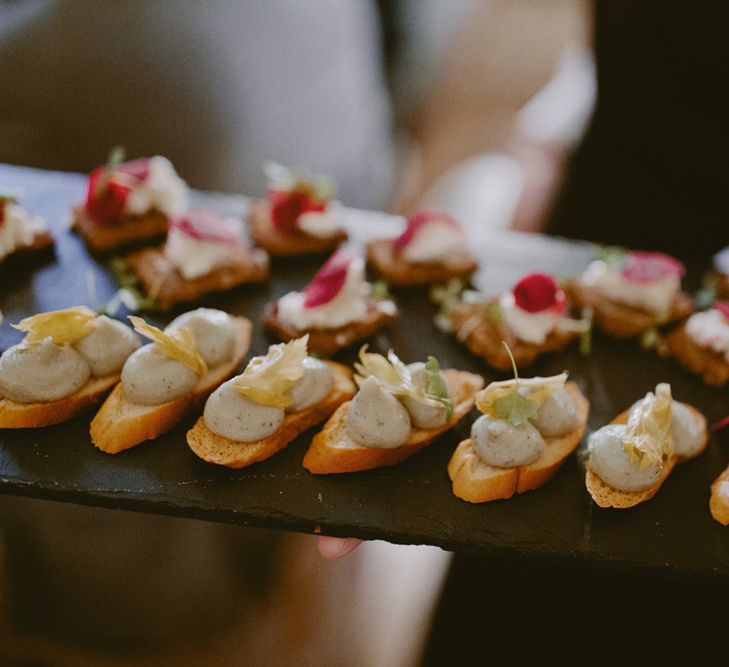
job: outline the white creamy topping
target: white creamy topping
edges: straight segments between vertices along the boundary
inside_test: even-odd
[[[36,235],[46,230],[47,226],[42,218],[30,215],[25,208],[16,203],[7,202],[3,205],[4,209],[4,216],[3,221],[0,225],[0,259],[25,246],[31,245]]]
[[[620,271],[612,270],[603,260],[596,260],[591,263],[580,278],[582,283],[597,290],[600,294],[613,301],[632,307],[650,312],[658,316],[666,316],[670,311],[673,300],[680,288],[680,276],[674,274],[650,283],[642,283],[626,280]]]
[[[309,211],[300,215],[296,224],[303,231],[314,236],[322,238],[326,238],[336,234],[341,227],[341,221],[342,217],[341,206],[338,202],[330,202],[324,211]]]
[[[189,194],[187,184],[177,174],[172,164],[167,158],[160,156],[155,156],[149,159],[147,179],[143,181],[133,178],[133,184],[125,203],[126,212],[131,215],[142,215],[154,209],[169,217],[178,216],[187,211]]]
[[[292,399],[292,403],[286,408],[286,412],[298,412],[317,404],[329,394],[333,386],[333,378],[331,369],[324,361],[308,356],[303,360],[304,374],[288,391],[288,396]]]
[[[82,339],[74,343],[74,347],[90,366],[91,372],[95,377],[103,377],[120,372],[128,356],[141,345],[140,339],[131,328],[116,320],[111,319],[105,316],[100,316],[94,319],[94,329]]]
[[[674,454],[681,457],[691,457],[702,447],[706,434],[704,420],[687,406],[683,403],[673,399],[671,409],[672,415],[671,430],[674,443]],[[631,406],[631,414],[645,399],[641,399]]]
[[[558,313],[547,311],[531,313],[519,307],[516,303],[513,293],[507,292],[500,297],[499,301],[504,321],[508,328],[513,332],[516,337],[522,341],[539,345],[544,343],[549,333],[556,327],[562,316]]]
[[[713,263],[716,270],[726,275],[729,275],[729,245],[714,255],[713,259]]]
[[[561,437],[574,430],[578,424],[578,416],[574,402],[566,389],[562,386],[551,392],[538,408],[537,417],[531,421],[544,437]]]
[[[164,255],[177,270],[181,273],[184,278],[190,280],[208,274],[220,265],[230,261],[230,242],[216,242],[195,238],[174,227],[170,227],[164,249]],[[220,218],[220,224],[223,233],[242,239],[242,221],[232,218]]]
[[[489,465],[506,468],[529,464],[536,460],[544,449],[545,443],[540,433],[532,424],[528,422],[515,426],[508,424],[505,420],[493,418],[487,415],[482,415],[472,425],[471,436],[475,449],[482,460]]]
[[[632,492],[645,490],[655,485],[660,477],[662,466],[656,463],[651,463],[642,469],[640,463],[632,461],[623,441],[623,436],[626,428],[626,424],[612,424],[603,427],[593,433],[588,440],[588,452],[587,467],[593,472],[604,482],[615,489]]]
[[[346,430],[352,440],[363,446],[386,449],[399,447],[407,441],[411,428],[409,413],[396,397],[384,390],[373,376],[369,376],[362,385],[359,391],[350,404],[346,419]]]
[[[155,343],[150,343],[140,348],[129,356],[122,369],[121,380],[125,396],[131,402],[144,405],[159,405],[191,393],[195,388],[199,380],[198,376],[185,365],[163,354]]]
[[[365,268],[363,258],[355,257],[349,264],[346,278],[341,290],[332,300],[325,304],[310,308],[304,307],[305,297],[304,292],[291,292],[283,296],[278,302],[278,316],[285,322],[301,331],[313,328],[336,328],[352,322],[364,319],[368,310],[368,299],[371,287],[365,280]]]
[[[0,357],[0,396],[24,403],[55,401],[69,396],[82,388],[87,382],[90,376],[90,367],[75,349],[69,345],[55,345],[50,337],[37,344],[31,345],[18,344],[8,349]]]
[[[270,436],[280,428],[285,416],[284,410],[280,408],[264,406],[245,396],[235,389],[236,377],[224,383],[213,392],[207,401],[204,410],[204,420],[206,425],[213,433],[232,440],[242,442],[253,442]]]
[[[707,348],[723,356],[729,362],[729,323],[720,311],[712,309],[694,314],[688,319],[686,326],[686,332],[689,337],[700,346]]]
[[[462,229],[435,219],[424,224],[419,228],[410,242],[402,251],[402,255],[407,261],[415,263],[444,260],[453,255],[467,252],[467,242]]]
[[[442,402],[427,398],[419,400],[405,395],[402,400],[410,415],[413,425],[418,428],[431,429],[441,426],[446,423],[447,409]],[[416,362],[408,365],[415,389],[419,391],[424,391],[428,375],[423,362]]]
[[[230,359],[235,342],[235,327],[233,319],[225,312],[217,309],[199,308],[183,314],[174,319],[167,328],[173,330],[183,326],[191,330],[194,335],[197,349],[210,369]]]

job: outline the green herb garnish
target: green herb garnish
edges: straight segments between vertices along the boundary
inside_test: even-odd
[[[539,406],[537,402],[531,400],[519,392],[519,378],[516,364],[512,353],[507,343],[503,340],[502,342],[508,353],[512,366],[514,375],[515,383],[514,387],[505,395],[494,400],[492,405],[492,409],[495,416],[506,421],[513,426],[518,426],[522,424],[527,423],[529,419],[536,418]]]

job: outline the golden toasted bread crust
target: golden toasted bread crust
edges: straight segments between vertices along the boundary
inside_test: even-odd
[[[309,337],[308,346],[309,351],[325,355],[331,355],[359,341],[365,339],[396,318],[397,312],[391,313],[382,311],[381,302],[373,298],[369,298],[367,316],[362,320],[356,321],[333,329],[323,329],[317,328],[305,330],[300,330],[281,319],[279,315],[277,302],[270,303],[265,307],[262,319],[263,328],[273,333],[282,341],[288,341],[308,333]]]
[[[556,473],[570,454],[577,448],[585,433],[590,404],[574,382],[567,382],[566,387],[575,404],[579,420],[579,426],[566,435],[553,438],[545,438],[545,446],[539,458],[531,464],[509,468],[501,468],[485,463],[478,454],[471,439],[461,442],[456,449],[448,465],[448,473],[451,480],[454,495],[469,502],[478,503],[510,498],[514,494],[536,489],[547,483]]]
[[[210,370],[200,379],[194,392],[163,404],[150,406],[132,403],[126,399],[121,383],[117,385],[92,420],[90,430],[92,443],[101,450],[107,453],[114,454],[137,445],[147,440],[155,438],[175,427],[188,411],[202,405],[209,394],[235,371],[249,349],[251,333],[251,323],[245,318],[235,317],[236,339],[233,353],[230,360]]]
[[[34,235],[31,243],[17,248],[12,252],[4,256],[0,257],[0,270],[7,269],[17,265],[17,261],[35,255],[42,255],[54,248],[54,238],[50,231],[44,230]]]
[[[627,306],[610,300],[605,297],[596,290],[583,284],[576,280],[568,283],[567,290],[571,300],[579,308],[592,307],[594,323],[606,333],[616,338],[628,338],[638,336],[648,329],[686,319],[694,312],[694,300],[687,294],[683,292],[678,292],[674,298],[671,311],[667,319],[659,321],[654,314]]]
[[[729,467],[727,467],[713,483],[711,487],[710,510],[714,519],[723,525],[729,525]]]
[[[286,415],[281,428],[269,437],[253,442],[237,442],[216,434],[209,430],[202,415],[187,434],[187,442],[194,453],[207,462],[232,468],[242,468],[270,457],[285,447],[300,434],[330,416],[340,404],[352,398],[356,391],[351,370],[345,366],[336,362],[326,361],[332,371],[334,382],[332,390],[322,401],[302,411]]]
[[[454,401],[454,409],[450,420],[441,427],[428,430],[413,428],[407,442],[398,448],[386,449],[362,446],[353,441],[349,436],[346,429],[346,419],[350,402],[342,403],[326,424],[322,431],[315,436],[303,460],[303,466],[313,474],[323,474],[353,472],[394,465],[411,456],[434,441],[441,435],[452,427],[471,410],[476,392],[483,387],[483,379],[479,376],[468,372],[446,369],[443,373]]]
[[[104,378],[93,378],[81,389],[70,396],[50,402],[21,403],[5,398],[0,398],[0,428],[34,428],[43,427],[64,422],[80,414],[100,402],[119,381],[119,375],[115,374]]]
[[[533,364],[539,356],[565,348],[569,343],[580,336],[579,332],[555,329],[550,332],[543,343],[539,345],[520,340],[511,329],[504,324],[493,320],[483,304],[461,303],[451,312],[451,332],[474,354],[480,357],[495,369],[506,371],[511,369],[511,361],[502,341],[507,341],[518,367],[525,368]]]
[[[164,254],[163,247],[141,249],[125,258],[125,264],[136,273],[148,295],[152,296],[162,310],[168,310],[177,304],[195,301],[208,294],[227,290],[246,283],[262,282],[268,279],[269,271],[269,261],[267,253],[260,249],[250,249],[242,245],[230,245],[229,250],[229,257],[226,262],[207,274],[186,280]]]
[[[446,282],[451,279],[468,277],[478,269],[478,261],[468,252],[459,253],[441,262],[432,262],[416,263],[407,261],[396,249],[391,239],[380,239],[368,243],[366,247],[367,260],[370,264],[381,277],[392,285],[405,287],[423,285],[442,282]]]
[[[334,250],[349,237],[344,229],[340,229],[330,236],[324,237],[315,236],[298,229],[290,233],[281,232],[273,226],[270,216],[270,206],[266,200],[259,200],[251,204],[248,218],[250,234],[256,244],[268,252],[271,256],[280,257],[287,257],[324,254]]]
[[[691,405],[684,404],[698,417],[703,421],[703,440],[701,448],[690,457],[681,457],[673,456],[665,463],[658,481],[654,486],[642,491],[623,491],[610,486],[589,469],[586,470],[585,483],[588,491],[597,505],[604,508],[616,508],[620,509],[632,507],[652,498],[658,491],[676,465],[690,458],[694,458],[702,453],[708,443],[709,436],[705,417]],[[630,410],[628,409],[619,414],[611,423],[616,424],[626,424]]]
[[[704,347],[695,342],[686,332],[686,324],[684,323],[666,336],[663,347],[669,351],[685,368],[700,376],[707,385],[720,388],[726,385],[729,380],[729,362],[720,354]]]
[[[167,234],[168,224],[168,217],[156,210],[140,216],[130,216],[122,221],[105,225],[99,224],[88,216],[83,206],[78,206],[73,209],[72,229],[82,237],[91,253],[99,255],[122,250],[141,244],[154,242],[161,239]]]

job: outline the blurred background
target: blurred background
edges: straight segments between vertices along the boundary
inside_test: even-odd
[[[426,205],[451,213],[474,234],[489,226],[541,230],[559,190],[565,168],[588,127],[597,95],[591,33],[593,4],[582,0],[109,0],[0,0],[0,162],[85,173],[105,160],[109,146],[124,144],[130,156],[165,154],[192,187],[251,195],[264,194],[263,161],[305,165],[335,177],[341,201],[348,205],[406,213]],[[434,548],[368,543],[343,560],[329,564],[318,555],[314,538],[0,497],[3,530],[0,658],[4,664],[55,665],[225,665],[230,664],[417,665],[451,556]]]

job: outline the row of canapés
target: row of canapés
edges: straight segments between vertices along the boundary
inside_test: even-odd
[[[0,428],[38,428],[65,421],[104,400],[90,426],[91,441],[101,450],[112,455],[164,434],[204,403],[202,414],[186,436],[193,453],[211,463],[238,469],[271,457],[308,428],[328,420],[313,440],[302,463],[313,474],[347,473],[397,464],[429,444],[458,423],[475,405],[482,414],[471,426],[471,437],[458,445],[447,468],[455,495],[474,504],[508,497],[545,485],[584,438],[590,403],[566,374],[520,379],[512,357],[514,379],[485,384],[479,375],[454,369],[441,369],[435,357],[406,365],[391,351],[386,357],[361,348],[354,375],[346,365],[309,356],[308,335],[271,346],[265,356],[251,358],[241,373],[231,378],[250,347],[251,322],[218,310],[202,308],[182,314],[163,331],[131,315],[134,329],[82,306],[28,317],[16,325],[26,338],[0,355]],[[588,441],[585,486],[600,507],[628,508],[653,497],[676,464],[699,455],[709,442],[705,417],[694,408],[672,398],[670,385],[662,383],[609,424],[592,433]],[[728,470],[712,487],[711,512],[719,522],[729,524]],[[142,347],[138,334],[152,341]]]
[[[346,239],[341,206],[333,200],[333,187],[327,179],[277,165],[268,165],[269,186],[267,198],[252,204],[248,217],[250,234],[258,247],[252,249],[244,239],[243,222],[208,210],[188,209],[188,188],[167,159],[158,156],[124,163],[114,159],[90,173],[86,201],[73,210],[73,226],[94,253],[117,252],[133,243],[155,244],[166,234],[166,241],[129,254],[121,261],[125,280],[138,281],[145,298],[131,303],[168,309],[178,303],[198,301],[208,293],[268,279],[269,255],[297,255],[333,251]],[[616,337],[636,337],[657,333],[660,326],[678,324],[660,342],[658,350],[675,358],[710,385],[720,387],[729,382],[729,303],[720,300],[729,298],[729,250],[719,254],[713,277],[718,302],[703,312],[694,313],[694,300],[680,289],[684,267],[675,259],[659,253],[612,251],[593,261],[579,278],[570,281],[562,288],[551,274],[529,273],[507,293],[487,298],[468,290],[460,294],[446,286],[437,290],[442,308],[437,320],[477,355],[497,369],[508,370],[510,361],[500,341],[507,340],[520,367],[527,367],[542,353],[559,350],[584,334],[589,322],[568,317],[571,309],[589,316],[599,328]],[[395,304],[365,280],[365,260],[338,251],[329,259],[309,285],[270,304],[263,319],[264,326],[285,341],[310,333],[310,350],[329,355],[368,337],[397,316]],[[395,238],[370,241],[365,256],[376,273],[395,286],[454,282],[459,285],[478,268],[462,228],[448,215],[425,211],[408,218],[404,232]],[[43,221],[28,214],[16,201],[6,198],[0,201],[0,261],[14,254],[47,248],[54,241]]]

